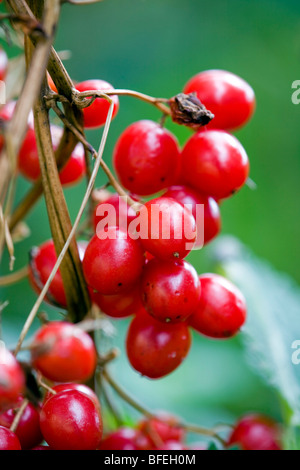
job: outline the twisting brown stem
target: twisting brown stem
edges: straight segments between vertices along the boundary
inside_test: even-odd
[[[156,418],[158,416],[148,410],[148,409],[141,405],[119,386],[111,376],[105,367],[102,372],[103,377],[110,385],[121,398],[140,413],[149,418]],[[224,446],[224,441],[218,434],[221,428],[217,427],[211,429],[195,425],[182,422],[178,422],[177,426],[182,428],[191,433],[195,433],[211,437],[217,439]]]
[[[171,115],[171,109],[164,104],[169,100],[162,98],[156,98],[136,91],[125,89],[113,89],[111,90],[105,90],[105,93],[109,96],[129,96],[133,97],[150,104],[154,106],[164,114],[167,115]],[[88,106],[97,98],[102,96],[103,92],[100,90],[90,90],[82,92],[75,91],[73,93],[73,100],[76,105],[80,108]],[[90,98],[89,100],[86,98]]]
[[[98,153],[93,170],[89,184],[84,196],[75,221],[63,248],[59,255],[54,267],[53,268],[49,277],[42,290],[25,323],[21,332],[14,354],[17,355],[28,332],[34,320],[52,281],[59,268],[62,261],[74,237],[80,221],[93,189],[102,158],[112,118],[113,108],[113,104],[111,99],[107,97],[108,101],[110,102],[110,106],[107,118],[103,132]]]
[[[24,399],[14,418],[14,419],[10,427],[11,432],[15,432],[21,419],[24,412],[29,402],[28,399]]]

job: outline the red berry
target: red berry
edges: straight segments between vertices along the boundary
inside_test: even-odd
[[[209,125],[211,128],[228,130],[234,130],[241,127],[247,123],[254,113],[255,107],[255,95],[251,86],[244,80],[238,76],[230,72],[221,70],[210,70],[199,73],[190,79],[183,89],[185,94],[196,93],[201,102],[214,114],[214,118]]]
[[[44,376],[50,380],[59,382],[72,381],[86,381],[91,377],[95,370],[97,360],[97,356],[94,344],[90,336],[84,331],[75,325],[67,322],[53,321],[40,328],[35,335],[33,342],[32,357],[32,361],[33,367],[39,370]]]
[[[0,409],[1,411],[9,408],[17,403],[20,395],[24,391],[25,383],[25,377],[22,369],[18,362],[12,353],[0,342]]]
[[[89,286],[100,293],[106,295],[111,295],[125,292],[132,288],[137,282],[141,274],[144,263],[144,254],[139,240],[132,239],[127,232],[117,227],[112,226],[94,236],[88,244],[83,261],[83,268],[86,280]]]
[[[266,451],[281,450],[279,426],[275,422],[268,417],[256,414],[249,415],[242,418],[237,422],[232,433],[229,438],[227,445],[228,447],[235,446],[239,446],[242,450],[253,451],[255,450],[260,451],[264,450]]]
[[[129,225],[136,217],[136,212],[133,208],[129,206],[125,200],[116,193],[113,194],[103,191],[103,200],[97,204],[93,216],[93,224],[95,231],[101,231],[109,226],[118,226],[126,230],[127,230]]]
[[[115,170],[122,185],[131,192],[138,195],[149,195],[154,194],[174,183],[177,179],[179,172],[180,157],[177,139],[167,130],[163,128],[157,123],[147,120],[143,120],[132,124],[125,130],[119,138],[115,147],[113,157],[113,162]]]
[[[182,152],[182,177],[186,183],[192,186],[197,190],[215,198],[216,200],[229,197],[241,188],[245,183],[248,177],[249,171],[249,160],[244,148],[238,140],[233,136],[223,131],[217,131],[211,130],[193,135],[187,142]]]
[[[148,313],[158,320],[164,322],[170,322],[174,323],[184,321],[196,310],[200,297],[200,282],[196,271],[193,266],[184,260],[173,261],[164,261],[157,259],[153,259],[147,263],[143,272],[141,289],[144,306]]]
[[[20,173],[26,178],[34,182],[41,176],[36,138],[34,128],[29,127],[18,156],[18,165]],[[80,143],[76,145],[76,146],[66,164],[60,172],[60,180],[63,186],[74,184],[80,181],[84,175],[86,170],[84,146]],[[63,129],[57,126],[52,125],[51,128],[52,141],[54,150],[58,148],[59,143],[63,133]]]
[[[126,451],[139,450],[136,444],[136,441],[138,433],[135,429],[124,427],[114,432],[110,433],[102,440],[99,450],[121,450]]]
[[[32,403],[28,403],[23,412],[15,432],[20,442],[21,446],[23,450],[27,450],[38,445],[43,441],[43,437],[41,433],[39,421],[39,411]],[[16,414],[19,408],[12,408],[0,414],[0,425],[9,428],[12,424]],[[17,407],[21,406],[23,399],[21,396]]]
[[[94,403],[96,407],[100,408],[100,403],[97,396],[93,390],[91,388],[84,384],[78,383],[62,383],[52,387],[53,392],[59,393],[63,391],[72,390],[76,390],[82,393],[87,395]],[[54,395],[51,391],[50,391],[45,394],[44,401],[44,403]]]
[[[101,415],[99,410],[88,396],[76,390],[66,390],[55,395],[44,404],[41,411],[40,420],[41,429],[46,442],[55,450],[96,450],[99,448],[102,436],[103,427]]]
[[[170,324],[166,324],[156,320],[150,316],[145,312],[141,312],[132,320],[127,333],[126,345],[128,358],[133,368],[144,376],[154,379],[158,379],[167,375],[176,369],[182,362],[188,354],[191,344],[191,337],[188,326],[184,323]]]
[[[228,338],[234,336],[244,324],[246,320],[247,311],[246,302],[243,295],[237,287],[228,280],[221,276],[214,274],[205,274],[199,277],[201,285],[201,297],[196,311],[189,319],[190,326],[202,334],[214,338]]]
[[[191,212],[173,199],[164,197],[160,197],[149,201],[140,209],[140,217],[142,228],[141,237],[141,241],[145,250],[151,253],[152,255],[161,259],[180,259],[186,257],[194,246],[197,234],[196,223],[194,218]]]
[[[187,205],[191,206],[191,211],[197,223],[197,237],[195,245],[195,248],[200,247],[214,239],[220,232],[221,228],[221,217],[219,205],[212,197],[202,194],[190,187],[182,185],[178,185],[176,186],[171,186],[163,195],[163,197],[173,198],[182,205]],[[197,215],[197,205],[203,205],[203,219]]]
[[[96,128],[101,126],[105,124],[110,106],[109,101],[104,98],[96,98],[94,102],[89,106],[83,109],[84,121],[84,126],[87,128]],[[95,80],[89,80],[76,84],[76,89],[80,92],[90,91],[90,90],[103,92],[114,89],[111,84],[103,80],[93,79]],[[119,107],[119,101],[118,96],[114,95],[110,97],[112,98],[114,105],[113,114],[113,118],[115,117],[118,111]]]
[[[56,252],[53,240],[49,240],[38,247],[34,247],[30,252],[30,256],[29,279],[31,284],[35,291],[39,294],[47,281],[54,267],[57,260]],[[62,277],[59,269],[51,283],[45,298],[45,300],[52,304],[57,305],[66,309],[67,304]]]
[[[21,450],[21,446],[18,438],[15,433],[6,428],[7,427],[0,426],[0,450]]]
[[[145,418],[139,423],[138,428],[145,438],[144,441],[141,437],[138,441],[143,450],[151,450],[161,446],[166,443],[175,441],[179,444],[184,439],[185,435],[184,429],[180,426],[177,418],[173,416],[165,414],[162,414],[154,418]]]
[[[57,256],[53,240],[52,239],[45,242],[38,247],[34,247],[30,252],[29,281],[35,291],[39,294],[47,281],[57,261]],[[55,305],[61,308],[67,308],[67,302],[60,270],[58,270],[53,279],[47,292],[45,299],[50,304]],[[79,256],[82,261],[84,253],[88,242],[81,240],[78,243]]]
[[[3,81],[5,80],[7,74],[8,64],[8,58],[6,53],[1,47],[0,50],[0,80]]]
[[[113,318],[125,318],[138,313],[143,306],[142,305],[139,285],[135,287],[127,292],[121,294],[111,295],[104,295],[94,291],[90,293],[92,301],[99,307],[102,312],[109,316]]]

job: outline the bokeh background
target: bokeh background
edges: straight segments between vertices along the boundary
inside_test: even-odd
[[[70,50],[71,54],[65,64],[72,78],[77,81],[93,78],[102,78],[118,88],[129,88],[159,97],[170,97],[181,91],[187,80],[193,75],[203,70],[214,68],[226,69],[239,75],[249,82],[255,90],[257,101],[256,113],[250,123],[236,134],[248,152],[251,164],[251,178],[257,186],[255,190],[245,187],[236,195],[222,204],[223,235],[233,235],[257,255],[271,264],[274,270],[282,271],[300,284],[299,256],[300,144],[299,130],[300,106],[291,104],[292,82],[299,78],[300,42],[300,3],[296,0],[215,0],[208,2],[196,0],[105,0],[98,4],[86,6],[64,5],[55,45],[58,51]],[[211,426],[219,422],[232,422],[243,413],[250,411],[260,411],[282,420],[281,408],[277,393],[248,363],[241,336],[225,342],[214,341],[195,335],[190,355],[178,370],[166,378],[154,382],[138,376],[129,365],[124,352],[112,367],[117,380],[141,402],[152,410],[164,409],[182,416],[186,420]],[[9,299],[9,305],[3,312],[3,336],[13,344],[36,297],[25,280],[13,288],[1,289],[0,300]],[[146,118],[157,120],[161,117],[151,106],[128,97],[120,97],[120,112],[113,122],[104,156],[110,165],[113,146],[118,136],[131,122]],[[32,235],[16,246],[16,269],[28,262],[28,249],[50,237],[44,204],[40,202],[27,219]],[[214,269],[212,258],[213,244],[189,256],[199,273]],[[65,191],[72,218],[76,215],[85,187],[85,183]],[[111,342],[123,349],[128,320],[115,322],[116,335]],[[182,145],[189,136],[191,131],[167,122],[166,126],[176,134]],[[20,178],[17,194],[18,201],[30,185]],[[89,131],[88,138],[97,147],[101,135],[100,131]],[[43,308],[54,319],[59,313],[44,303]],[[7,256],[2,263],[2,274],[7,272]],[[99,173],[98,185],[105,183],[105,178]]]

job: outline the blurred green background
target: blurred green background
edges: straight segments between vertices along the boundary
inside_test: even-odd
[[[226,69],[239,75],[249,82],[255,90],[257,101],[256,113],[250,123],[236,134],[248,152],[251,164],[251,177],[257,186],[256,191],[246,187],[231,199],[222,204],[223,234],[234,235],[259,256],[300,283],[299,257],[300,143],[299,133],[300,107],[291,103],[291,83],[299,77],[300,45],[300,2],[295,0],[215,0],[208,2],[192,0],[105,0],[98,4],[87,6],[64,5],[55,45],[57,50],[71,50],[71,57],[64,62],[72,78],[77,81],[93,78],[101,78],[111,83],[117,88],[129,88],[159,97],[170,97],[181,91],[187,80],[193,75],[203,70],[214,68]],[[232,421],[242,413],[252,410],[261,411],[281,420],[279,403],[276,392],[264,383],[247,362],[240,337],[224,342],[213,341],[195,336],[190,355],[179,369],[167,378],[152,382],[137,375],[130,367],[124,354],[114,364],[115,377],[144,404],[152,409],[165,409],[181,415],[187,420],[209,425],[222,421]],[[14,342],[36,298],[25,281],[13,288],[1,289],[1,300],[9,299],[9,305],[3,312],[3,331],[9,341]],[[104,157],[110,164],[113,146],[118,136],[131,122],[145,118],[157,120],[161,117],[151,106],[128,97],[120,97],[120,112],[113,122]],[[21,267],[28,261],[28,249],[49,237],[49,228],[42,201],[26,219],[32,231],[30,237],[16,247],[16,268]],[[200,273],[213,269],[210,257],[214,244],[188,257]],[[72,217],[76,215],[85,187],[84,183],[65,192]],[[112,342],[123,348],[128,320],[115,323],[118,334]],[[167,127],[176,134],[182,145],[189,136],[191,131],[167,122]],[[100,131],[89,131],[88,138],[97,147],[101,135]],[[29,184],[20,179],[16,200],[21,198]],[[58,312],[44,304],[44,309],[54,318]],[[103,184],[106,180],[99,174],[97,185]],[[7,258],[4,259],[2,271],[7,267]]]

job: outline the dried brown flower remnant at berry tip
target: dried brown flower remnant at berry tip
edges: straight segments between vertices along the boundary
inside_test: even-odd
[[[207,125],[215,116],[208,110],[206,108],[197,97],[195,93],[186,94],[180,93],[169,100],[170,107],[172,120],[178,124],[187,126],[192,128],[196,130],[203,126]]]

